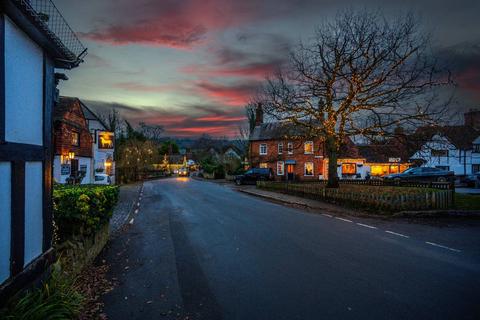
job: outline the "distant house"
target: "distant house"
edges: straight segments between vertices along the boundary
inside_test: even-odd
[[[90,133],[88,124],[82,106],[82,104],[78,98],[61,97],[59,102],[54,109],[54,155],[53,175],[55,180],[59,183],[66,183],[68,178],[82,176],[81,184],[85,184],[92,183],[93,171],[93,139]]]
[[[365,160],[364,168],[365,174],[369,174],[370,176],[377,177],[403,172],[412,165],[408,155],[410,155],[406,144],[405,139],[397,139],[398,137],[390,139],[383,143],[378,143],[357,145],[360,154]]]
[[[422,127],[417,130],[414,137],[422,142],[416,152],[411,156],[411,160],[419,163],[423,166],[440,168],[452,171],[458,176],[468,175],[480,171],[480,131],[469,125],[462,125],[458,126],[432,127]]]
[[[7,301],[7,297],[38,278],[48,267],[54,259],[54,253],[52,247],[52,173],[51,169],[53,153],[52,142],[52,112],[58,95],[55,83],[66,76],[55,73],[55,69],[71,69],[78,66],[86,51],[66,22],[50,0],[36,1],[2,0],[0,6],[0,107],[0,306]]]
[[[115,181],[115,172],[114,149],[115,136],[114,132],[109,131],[104,122],[86,105],[81,100],[80,103],[88,125],[89,130],[93,140],[92,146],[93,164],[93,176],[91,177],[91,181],[95,180],[94,173],[104,173],[109,175],[113,184]]]
[[[305,138],[301,128],[295,127],[293,124],[284,122],[275,122],[263,123],[263,112],[257,112],[257,122],[253,131],[250,136],[250,150],[249,161],[252,167],[270,168],[273,170],[276,180],[305,180],[303,181],[325,179],[328,177],[328,159],[325,152],[323,140],[321,138],[311,139]],[[365,159],[360,156],[356,147],[349,138],[344,143],[338,156],[337,164],[338,176],[345,179],[360,179],[365,177],[365,173],[364,169]]]

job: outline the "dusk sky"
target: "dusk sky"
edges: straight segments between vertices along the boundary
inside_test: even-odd
[[[266,75],[279,67],[286,58],[289,48],[312,35],[315,27],[324,21],[333,18],[338,11],[349,8],[373,10],[380,8],[389,17],[401,12],[411,11],[419,15],[425,27],[434,37],[434,51],[439,59],[448,63],[458,84],[458,98],[452,107],[462,110],[480,106],[480,0],[448,0],[363,1],[359,7],[359,1],[337,0],[267,0],[263,1],[243,0],[184,0],[180,1],[132,0],[109,1],[103,0],[56,0],[56,4],[72,28],[88,48],[89,53],[80,67],[66,73],[70,79],[60,85],[61,95],[77,96],[100,111],[113,106],[126,118],[136,124],[140,121],[163,125],[169,136],[196,136],[205,133],[215,136],[235,136],[244,119],[244,106],[249,97]]]

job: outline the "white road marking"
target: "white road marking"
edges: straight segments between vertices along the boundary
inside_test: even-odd
[[[367,228],[373,229],[377,229],[377,227],[364,224],[360,223],[358,223],[356,224]]]
[[[138,210],[139,211],[137,208],[134,212],[136,214],[138,214]]]
[[[327,217],[332,218],[332,215],[327,214],[323,214],[322,212],[322,215]]]
[[[346,219],[338,217],[336,217],[334,218],[342,221],[343,221],[352,223],[353,221]]]
[[[137,206],[140,206],[140,204],[141,203],[137,202]]]
[[[129,222],[129,224],[133,224],[134,222],[134,218],[132,218]]]
[[[386,230],[385,232],[390,234],[406,238],[409,238],[409,236],[398,233],[392,231]]]
[[[445,246],[438,244],[430,242],[424,242],[426,243],[433,246],[441,248],[452,251],[457,252],[461,252],[461,250],[456,249]]]

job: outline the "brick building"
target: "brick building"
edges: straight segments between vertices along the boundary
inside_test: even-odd
[[[275,122],[263,123],[263,113],[257,111],[256,119],[257,123],[250,137],[250,165],[254,167],[272,168],[276,180],[301,180],[305,181],[312,180],[326,179],[328,175],[328,159],[325,152],[324,143],[321,138],[311,139],[303,138],[302,129],[297,127],[293,123],[279,122]],[[362,168],[366,160],[361,158],[355,145],[348,139],[341,148],[338,158],[338,175],[342,178],[364,178],[365,172]]]
[[[65,183],[70,176],[75,177],[83,175],[82,184],[92,183],[93,169],[93,163],[92,152],[93,140],[89,130],[88,124],[84,114],[80,100],[78,98],[62,97],[54,109],[54,158],[53,175],[55,180],[60,183]]]

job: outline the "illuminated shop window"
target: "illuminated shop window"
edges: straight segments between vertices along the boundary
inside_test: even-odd
[[[266,163],[260,163],[259,166],[261,168],[268,168],[268,164]]]
[[[356,164],[354,163],[343,163],[342,166],[342,175],[355,175],[356,173]]]

